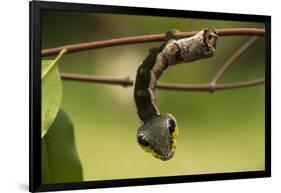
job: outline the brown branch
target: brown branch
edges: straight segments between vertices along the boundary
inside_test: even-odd
[[[229,58],[221,67],[217,72],[214,77],[211,83],[211,84],[215,85],[227,70],[233,63],[237,61],[237,59],[245,53],[250,47],[254,45],[254,43],[260,38],[256,36],[255,36],[253,37],[252,37],[244,44],[235,52],[229,57]]]
[[[133,80],[132,80],[128,77],[122,77],[104,76],[86,75],[79,74],[75,73],[59,73],[61,74],[61,78],[65,80],[81,81],[84,82],[100,83],[107,84],[120,85],[125,87],[134,85],[133,84]]]
[[[263,79],[232,83],[226,83],[216,84],[222,76],[232,64],[256,42],[258,38],[257,36],[263,36],[265,32],[265,29],[243,28],[232,28],[230,29],[223,29],[217,30],[220,36],[245,35],[255,35],[241,47],[223,64],[215,75],[213,79],[210,83],[196,84],[186,84],[164,83],[157,83],[156,87],[160,89],[172,90],[199,91],[205,91],[212,92],[218,90],[232,89],[239,88],[248,87],[262,84],[266,81]],[[138,36],[126,38],[122,38],[100,41],[77,44],[62,46],[62,47],[47,49],[42,51],[42,56],[48,56],[56,54],[62,50],[60,49],[66,49],[70,52],[75,52],[83,50],[100,48],[120,45],[138,43],[158,41],[164,40],[164,34],[156,34],[152,35]],[[87,82],[109,84],[116,85],[120,85],[125,87],[134,85],[134,81],[127,77],[98,76],[90,75],[86,75],[71,73],[61,73],[61,79],[67,80]],[[188,37],[193,35],[198,32],[182,32],[177,34],[178,36],[183,37]]]
[[[129,44],[135,44],[139,43],[152,42],[163,41],[165,38],[165,34],[154,34],[152,35],[147,35],[137,36],[122,38],[118,38],[106,40],[96,41],[81,43],[66,45],[54,48],[45,49],[41,51],[42,56],[49,56],[58,54],[62,49],[67,49],[67,53],[76,52],[84,50],[87,50],[108,47]],[[265,32],[265,29],[247,28],[231,28],[227,29],[218,29],[217,31],[220,37],[221,36],[228,36],[241,35],[254,36],[252,35],[259,36],[264,36]],[[182,32],[175,34],[181,37],[189,37],[197,33],[199,31],[194,31],[192,32]]]
[[[260,79],[258,80],[249,81],[234,83],[224,83],[215,85],[209,84],[186,84],[164,83],[158,83],[156,87],[160,89],[171,90],[193,91],[203,91],[212,92],[217,90],[221,90],[239,88],[248,87],[257,85],[262,84],[264,83],[264,79]],[[102,76],[86,75],[71,73],[61,73],[61,78],[65,80],[79,81],[86,82],[99,83],[116,85],[125,86],[125,87],[129,86],[133,86],[134,83],[135,82],[128,77],[120,77]]]

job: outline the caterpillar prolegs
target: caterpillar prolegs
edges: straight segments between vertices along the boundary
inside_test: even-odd
[[[176,140],[178,133],[177,123],[175,117],[168,113],[161,115],[156,105],[155,90],[158,80],[164,71],[166,69],[170,66],[181,63],[190,62],[201,59],[210,57],[215,54],[216,43],[218,35],[214,28],[210,27],[203,30],[191,37],[180,39],[177,38],[173,32],[166,32],[166,42],[161,47],[150,49],[149,54],[138,68],[136,78],[134,90],[134,97],[139,118],[144,122],[137,131],[137,140],[140,146],[147,152],[151,152],[153,156],[164,161],[172,158],[175,152],[176,146]]]

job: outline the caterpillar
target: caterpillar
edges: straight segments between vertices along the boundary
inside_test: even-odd
[[[175,153],[176,147],[176,139],[178,135],[178,129],[177,122],[174,116],[169,113],[161,114],[156,105],[155,89],[158,81],[164,70],[173,65],[187,62],[191,62],[196,60],[210,57],[215,54],[216,43],[218,36],[218,32],[212,27],[204,29],[193,36],[186,38],[179,39],[174,32],[167,32],[165,43],[158,48],[151,48],[148,55],[144,60],[137,70],[134,88],[134,98],[138,116],[143,123],[137,130],[137,140],[139,144],[146,152],[150,152],[155,157],[164,161],[171,159]]]

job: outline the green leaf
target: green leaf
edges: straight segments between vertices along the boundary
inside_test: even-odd
[[[45,135],[55,119],[59,109],[61,103],[62,97],[62,83],[59,72],[58,67],[58,62],[62,56],[66,51],[67,50],[62,50],[57,57],[53,60],[42,60],[42,69],[41,73],[42,87],[42,113],[41,118],[42,122],[41,131],[41,138]]]
[[[75,182],[79,182],[83,181],[82,167],[77,153],[74,138],[74,130],[72,122],[64,111],[61,108],[54,122],[50,128],[48,132],[42,139],[42,146],[41,144],[42,152],[42,183],[45,184],[56,183]]]

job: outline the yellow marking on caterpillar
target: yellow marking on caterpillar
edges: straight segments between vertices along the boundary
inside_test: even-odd
[[[154,151],[152,151],[152,155],[156,158],[159,158],[159,154]]]
[[[144,151],[149,153],[153,151],[151,147],[149,146],[144,146],[140,145]]]
[[[153,154],[151,155],[155,157],[155,158],[159,158],[159,154],[154,151],[150,146],[144,146],[140,145],[145,152]]]
[[[176,141],[177,140],[173,139],[172,146],[173,149],[176,149]]]
[[[173,139],[172,143],[172,147],[175,151],[176,147],[176,138],[178,137],[179,131],[178,127],[176,127],[174,132],[172,134]]]
[[[172,134],[173,138],[175,139],[177,136],[178,138],[179,130],[177,126]]]

